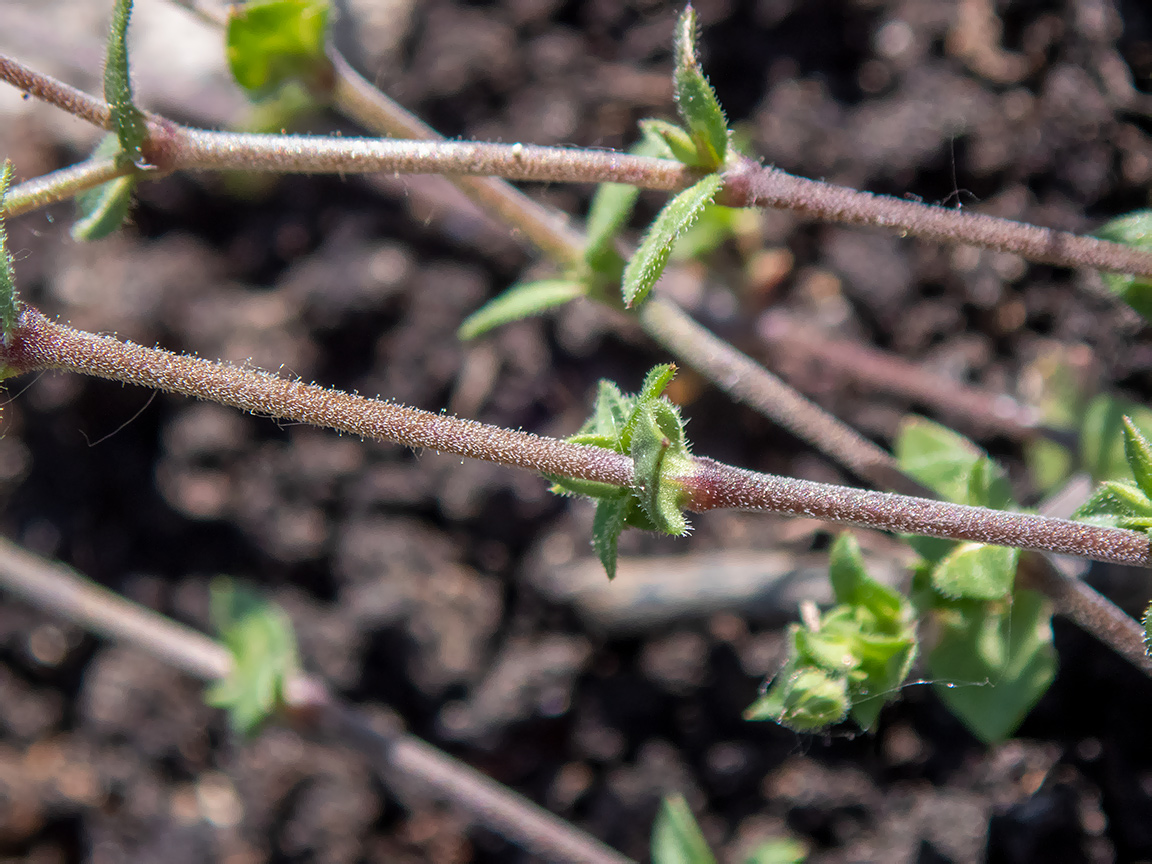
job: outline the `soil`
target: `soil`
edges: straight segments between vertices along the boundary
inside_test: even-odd
[[[738,862],[765,838],[791,835],[811,845],[811,862],[1138,861],[1152,858],[1152,684],[1067,621],[1054,621],[1060,674],[1011,742],[986,748],[946,711],[928,686],[909,685],[872,734],[804,736],[740,717],[780,662],[783,629],[802,597],[827,597],[820,556],[834,534],[820,523],[721,513],[698,517],[690,540],[626,535],[622,574],[611,587],[592,577],[588,504],[550,496],[542,479],[497,467],[353,439],[95,380],[47,374],[10,383],[0,450],[3,533],[152,608],[207,630],[207,583],[223,572],[261,587],[293,616],[306,665],[368,711],[394,710],[411,730],[640,859],[661,795],[685,793],[722,861]],[[286,178],[276,181],[177,175],[142,188],[128,230],[91,246],[69,240],[70,208],[25,216],[8,226],[21,289],[30,301],[76,325],[509,426],[565,435],[578,428],[601,376],[633,389],[664,353],[582,305],[463,344],[453,334],[469,312],[540,264],[516,239],[424,178]],[[701,0],[702,56],[732,121],[764,160],[804,175],[1082,232],[1147,203],[1152,159],[1152,8],[1139,0]],[[105,643],[43,613],[6,599],[0,606],[0,856],[13,861],[517,862],[524,853],[446,810],[410,801],[371,773],[355,753],[276,727],[239,741],[193,683],[140,652]],[[703,323],[755,356],[766,357],[757,321],[781,309],[834,337],[877,346],[953,380],[1024,398],[1034,358],[1053,351],[1088,358],[1101,387],[1145,399],[1152,394],[1152,341],[1101,292],[1097,276],[1026,264],[1011,256],[928,244],[766,212],[748,238],[716,251],[714,277],[691,265],[667,286]],[[399,2],[351,5],[338,33],[367,74],[447,136],[616,148],[629,145],[638,118],[670,115],[670,42],[676,6],[659,1]],[[762,470],[850,482],[837,468],[685,370],[675,385],[697,452]],[[831,410],[886,444],[904,413],[946,410],[798,368],[795,380]],[[0,134],[22,177],[78,160],[84,134],[34,112],[16,115]],[[1151,592],[1144,572],[1095,569],[1088,575],[1136,613]],[[177,119],[219,125],[243,105],[208,99],[204,74]],[[1019,441],[986,434],[978,440],[1008,465],[1022,497],[1034,504]],[[897,579],[904,557],[894,540],[861,535],[872,567]],[[590,189],[546,187],[532,192],[579,215]],[[336,117],[318,116],[309,129],[354,131]],[[661,203],[645,194],[636,226]]]

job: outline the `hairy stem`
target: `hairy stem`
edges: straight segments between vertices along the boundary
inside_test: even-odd
[[[971,541],[1067,555],[1132,566],[1148,566],[1152,561],[1152,552],[1147,534],[1028,514],[1017,513],[768,475],[732,467],[704,458],[697,458],[693,476],[681,479],[689,493],[689,509],[734,508],[792,514],[896,532]]]
[[[136,166],[113,159],[93,159],[30,180],[11,188],[5,197],[1,217],[6,218],[16,216],[70,198],[115,179],[135,173],[143,173]],[[156,172],[147,172],[146,176],[155,176]]]
[[[551,860],[600,864],[632,864],[629,859],[579,829],[418,738],[399,729],[380,731],[359,711],[336,698],[319,679],[299,675],[287,684],[288,707],[295,717],[308,718],[322,732],[341,745],[356,747],[373,759],[385,778],[397,773],[424,786],[435,798],[450,802],[483,824],[533,853]],[[127,600],[99,586],[64,565],[39,558],[6,539],[0,537],[0,585],[40,609],[60,615],[97,634],[140,648],[184,673],[208,682],[228,675],[232,661],[228,650],[221,644],[192,629]]]
[[[10,372],[63,369],[206,399],[271,417],[289,419],[416,447],[425,447],[543,473],[630,487],[635,483],[631,458],[603,448],[579,445],[286,380],[270,374],[153,349],[53,323],[35,309],[24,308],[10,344],[0,355]],[[763,510],[810,517],[892,531],[1020,547],[1130,565],[1146,565],[1150,562],[1148,537],[1138,533],[1025,514],[1012,513],[756,473],[697,457],[692,475],[678,479],[687,493],[687,509],[700,511],[722,507]]]

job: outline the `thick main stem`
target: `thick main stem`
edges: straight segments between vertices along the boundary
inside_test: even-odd
[[[579,445],[286,380],[270,374],[153,349],[56,324],[32,308],[23,309],[10,345],[0,355],[11,373],[58,368],[202,398],[276,418],[290,419],[417,447],[425,447],[553,475],[632,487],[634,480],[631,458],[603,448]],[[1138,533],[1060,520],[761,474],[698,457],[692,475],[683,479],[688,509],[700,511],[722,507],[763,510],[806,516],[886,530],[1019,547],[1130,565],[1149,564],[1149,538]]]
[[[792,514],[896,532],[971,541],[1074,556],[1130,566],[1152,565],[1152,549],[1147,535],[1133,531],[1098,526],[1030,514],[1024,514],[756,473],[697,457],[695,474],[685,480],[690,496],[690,509],[734,508]]]
[[[34,308],[23,308],[11,346],[3,351],[4,361],[12,371],[21,372],[42,369],[61,369],[201,398],[275,418],[291,419],[362,436],[392,441],[416,448],[427,448],[528,469],[544,474],[577,478],[630,487],[633,475],[631,460],[622,454],[421,410],[289,380],[267,373],[172,353],[74,329],[52,322]]]

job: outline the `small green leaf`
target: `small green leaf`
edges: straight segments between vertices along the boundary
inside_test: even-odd
[[[773,681],[770,687],[743,715],[749,721],[770,720],[798,732],[813,732],[822,730],[845,719],[850,707],[847,681],[843,676],[833,675],[818,668],[806,667],[798,670],[785,668]]]
[[[677,107],[695,142],[700,166],[715,169],[724,163],[728,147],[728,136],[727,122],[713,89],[702,72],[696,52],[696,12],[690,5],[685,8],[677,23],[674,46],[674,88]]]
[[[147,134],[146,120],[134,103],[129,66],[127,35],[133,0],[116,0],[108,39],[104,78],[104,96],[109,108],[121,152],[135,164],[142,164],[144,160],[142,148]]]
[[[692,463],[683,432],[683,422],[675,408],[664,399],[639,405],[635,415],[638,419],[633,428],[631,440],[631,454],[633,459],[635,483],[633,491],[647,515],[661,532],[683,536],[688,530],[688,524],[683,512],[684,490],[674,478],[687,475],[692,471]]]
[[[745,860],[744,864],[802,864],[807,860],[809,852],[808,847],[800,841],[792,838],[775,838],[758,845]]]
[[[639,125],[643,135],[652,142],[652,147],[661,157],[673,159],[689,166],[700,167],[701,163],[696,144],[688,133],[679,126],[664,120],[651,118],[640,121]],[[704,167],[712,168],[714,164],[708,164]]]
[[[1152,209],[1135,212],[1111,221],[1096,232],[1097,237],[1147,251],[1152,249]],[[1127,274],[1102,273],[1103,280],[1110,289],[1145,318],[1152,321],[1152,281],[1146,277]]]
[[[12,258],[8,249],[6,230],[3,217],[4,205],[13,172],[13,166],[10,160],[6,159],[0,172],[0,319],[3,341],[6,346],[10,344],[14,332],[19,309]],[[7,377],[7,371],[0,372],[0,377]]]
[[[896,443],[895,454],[902,470],[938,493],[946,500],[958,503],[968,503],[972,470],[983,454],[971,441],[941,425],[920,417],[910,416],[901,423]]]
[[[1152,496],[1152,446],[1147,439],[1126,415],[1123,419],[1124,443],[1127,462],[1139,488],[1144,492],[1145,496]]]
[[[232,658],[232,667],[227,677],[210,687],[205,696],[207,704],[227,710],[231,724],[239,733],[248,734],[283,704],[286,683],[300,669],[295,638],[290,620],[280,608],[264,600],[252,590],[236,585],[226,577],[214,581],[211,588],[211,606],[212,620]]]
[[[1152,437],[1152,411],[1138,404],[1102,394],[1092,401],[1085,412],[1080,435],[1080,452],[1082,464],[1096,482],[1107,480],[1126,480],[1132,477],[1125,450],[1123,429],[1125,417],[1146,437]]]
[[[1138,488],[1130,482],[1118,481],[1105,481],[1099,485],[1086,502],[1071,517],[1077,520],[1105,526],[1118,527],[1121,520],[1129,518],[1144,518],[1152,516],[1152,501]]]
[[[853,534],[845,532],[838,536],[831,549],[829,573],[834,592],[838,603],[864,607],[876,618],[877,622],[889,626],[905,624],[911,618],[911,610],[906,598],[897,591],[874,580],[867,574],[858,541]]]
[[[1142,622],[1144,629],[1144,645],[1146,654],[1152,657],[1152,604],[1149,604],[1144,614]]]
[[[615,579],[617,568],[617,555],[618,539],[625,526],[625,517],[630,501],[630,495],[627,489],[621,489],[616,496],[600,498],[597,502],[593,525],[593,546],[610,580]]]
[[[71,235],[74,240],[83,242],[99,240],[119,229],[127,217],[137,179],[131,176],[118,178],[76,195],[77,222],[71,228]],[[116,135],[110,134],[103,137],[91,155],[92,160],[111,158],[122,152],[120,142]]]
[[[931,578],[933,587],[946,597],[982,600],[991,600],[1003,598],[1011,591],[1016,571],[1018,556],[1018,549],[977,543],[960,543],[932,569]]]
[[[626,184],[606,183],[599,185],[591,202],[587,224],[587,243],[584,254],[585,261],[596,273],[619,266],[620,259],[614,245],[616,237],[628,222],[639,194],[640,188]]]
[[[706,204],[711,202],[723,184],[722,178],[716,174],[710,174],[676,196],[661,210],[645,235],[637,251],[625,269],[623,281],[623,294],[625,305],[630,307],[644,300],[662,274],[670,256],[675,239],[694,222]]]
[[[257,98],[268,96],[284,83],[294,80],[300,81],[312,89],[322,89],[331,73],[325,50],[329,5],[325,0],[262,0],[233,9],[228,21],[226,33],[226,53],[233,76],[241,87]]]
[[[653,864],[717,864],[685,799],[679,795],[665,797],[654,825],[651,843],[651,857]]]
[[[471,340],[499,326],[518,320],[539,314],[585,295],[587,289],[580,283],[570,279],[557,278],[518,284],[492,300],[465,320],[459,328],[457,335],[461,340]]]
[[[1003,603],[959,602],[936,613],[939,626],[939,642],[927,655],[927,667],[937,693],[950,710],[978,737],[986,743],[996,743],[1009,737],[1048,688],[1055,676],[1056,660],[1052,644],[1051,611],[1045,598],[1032,591],[1018,591],[1009,610]]]

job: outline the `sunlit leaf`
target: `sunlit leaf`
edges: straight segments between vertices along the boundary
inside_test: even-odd
[[[645,235],[637,251],[625,269],[623,281],[623,294],[625,305],[630,307],[644,300],[662,274],[670,256],[675,239],[694,222],[706,204],[710,203],[724,183],[719,175],[711,174],[677,195],[661,210]]]
[[[1141,210],[1111,221],[1096,232],[1097,237],[1152,252],[1152,210]],[[1152,281],[1146,277],[1127,274],[1102,273],[1103,280],[1110,289],[1145,318],[1152,321]]]
[[[147,126],[143,115],[134,103],[128,56],[127,34],[132,7],[132,0],[116,0],[114,7],[107,48],[104,77],[104,94],[110,110],[114,129],[122,153],[135,164],[144,163],[142,148],[147,134]]]
[[[330,5],[324,0],[262,0],[233,8],[226,28],[226,53],[230,68],[237,83],[255,97],[268,96],[284,83],[297,79],[306,85],[319,87],[330,74],[330,66],[325,54],[325,41]]]
[[[933,568],[931,578],[933,587],[946,597],[988,600],[1003,598],[1012,590],[1017,566],[1019,549],[976,543],[960,543]]]
[[[586,291],[582,284],[570,279],[558,278],[541,280],[517,285],[492,300],[465,320],[458,330],[457,336],[463,340],[473,339],[495,328],[514,321],[540,314],[585,295]]]
[[[937,693],[950,710],[979,738],[987,743],[996,743],[1009,737],[1048,688],[1055,676],[1056,660],[1052,644],[1051,609],[1045,598],[1032,591],[1018,591],[1010,608],[1002,603],[960,603],[936,613],[940,640],[927,656],[927,666]]]
[[[702,72],[696,51],[696,12],[689,4],[677,22],[674,44],[674,89],[677,107],[695,142],[699,163],[705,168],[714,168],[722,165],[727,155],[728,141],[727,122],[713,89]]]
[[[653,828],[651,847],[652,864],[717,864],[685,799],[678,794],[664,799]]]

